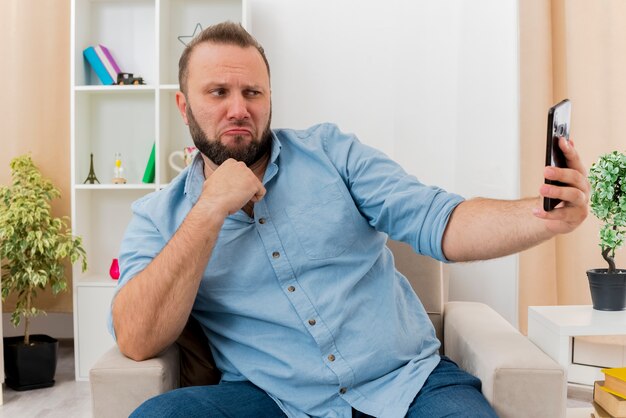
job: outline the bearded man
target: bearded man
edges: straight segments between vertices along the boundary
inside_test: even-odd
[[[563,186],[541,186],[541,195],[562,199],[561,206],[548,214],[538,207],[539,198],[513,201],[469,200],[435,187],[425,186],[386,156],[327,123],[304,130],[270,129],[271,111],[270,69],[262,47],[243,28],[231,22],[209,27],[188,45],[180,60],[177,105],[200,152],[190,166],[162,190],[133,203],[133,216],[122,243],[120,258],[122,274],[112,306],[111,330],[123,354],[138,361],[153,357],[177,340],[190,315],[200,323],[222,377],[218,385],[182,388],[147,400],[132,416],[180,417],[368,417],[492,417],[496,415],[480,391],[480,381],[437,353],[440,345],[428,316],[408,282],[395,268],[386,237],[410,244],[416,252],[444,261],[478,260],[508,255],[575,228],[586,216],[589,189],[582,164],[573,146],[560,140],[570,169],[546,168],[545,177],[562,182]]]

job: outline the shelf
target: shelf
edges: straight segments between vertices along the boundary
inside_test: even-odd
[[[150,184],[79,184],[75,185],[75,189],[80,190],[155,190],[159,187],[152,183]]]
[[[160,71],[159,75],[161,84],[178,84],[178,60],[185,46],[177,37],[197,35],[196,27],[199,23],[203,29],[215,23],[228,20],[236,22],[242,22],[244,14],[244,0],[160,0],[159,5],[159,65]],[[188,37],[187,42],[192,39]]]
[[[78,266],[74,266],[74,279],[77,284],[95,277],[103,277],[107,278],[112,259],[119,257],[120,244],[127,226],[132,216],[131,204],[156,189],[154,186],[149,189],[128,188],[124,189],[100,188],[79,189],[76,187],[73,201],[75,209],[73,231],[82,238],[87,257],[88,269],[83,273]],[[88,185],[93,187],[98,185]]]
[[[155,18],[156,6],[154,0],[105,1],[74,0],[75,15],[74,28],[74,57],[75,85],[90,88],[101,83],[84,59],[82,53],[85,48],[99,44],[105,45],[110,51],[121,70],[143,78],[146,83],[156,83],[157,70],[154,64],[156,60],[155,38],[156,34]],[[101,86],[109,88],[113,86]]]
[[[155,91],[156,89],[154,85],[85,85],[81,86],[75,86],[75,91],[79,93],[105,93],[116,92],[114,93],[123,92],[125,93],[139,91],[143,92],[148,91]]]
[[[80,184],[88,177],[90,166],[90,155],[93,154],[94,168],[96,176],[101,183],[111,183],[114,173],[116,153],[120,153],[126,180],[132,184],[141,184],[147,161],[156,138],[155,125],[155,97],[154,90],[143,90],[118,92],[108,88],[105,94],[77,94],[76,99],[75,124],[75,173],[74,184]]]
[[[87,276],[89,277],[84,277],[80,279],[80,280],[76,282],[76,286],[97,287],[117,287],[117,280],[114,280],[107,276]]]
[[[226,20],[245,23],[249,20],[246,0],[72,0],[70,87],[72,190],[72,232],[81,237],[87,256],[88,269],[83,273],[77,262],[73,267],[75,359],[75,375],[78,380],[86,380],[93,364],[113,342],[106,330],[106,318],[117,282],[109,277],[111,259],[119,257],[121,243],[132,214],[132,204],[138,199],[167,186],[178,173],[169,163],[170,156],[178,157],[185,147],[194,145],[188,129],[183,121],[176,103],[178,88],[178,61],[185,46],[178,37],[193,35],[198,24],[205,28],[212,24]],[[122,71],[142,77],[146,85],[103,85],[83,56],[84,49],[99,44],[106,46]],[[143,174],[154,146],[155,174],[154,183],[142,184]],[[125,184],[112,184],[116,175],[115,164],[120,153]],[[83,184],[92,168],[101,184]]]

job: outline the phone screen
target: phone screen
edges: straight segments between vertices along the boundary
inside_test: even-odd
[[[569,142],[570,130],[571,106],[570,100],[566,99],[549,109],[548,116],[547,135],[546,158],[545,166],[549,165],[566,169],[567,165],[566,160],[564,155],[558,144],[560,137],[565,137]],[[561,201],[560,199],[548,198],[544,198],[544,211],[552,211]],[[563,183],[546,179],[545,184],[564,185]]]

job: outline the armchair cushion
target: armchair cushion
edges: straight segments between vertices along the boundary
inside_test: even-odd
[[[182,333],[176,342],[179,348],[180,356],[180,387],[193,386],[209,385],[219,383],[221,377],[221,373],[215,365],[208,341],[198,321],[191,315]]]

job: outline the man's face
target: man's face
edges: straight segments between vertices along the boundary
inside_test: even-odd
[[[218,166],[228,158],[234,158],[245,163],[249,166],[266,153],[269,148],[271,138],[269,128],[271,116],[271,103],[269,77],[264,61],[258,51],[252,47],[242,48],[238,46],[209,43],[199,44],[193,51],[188,62],[187,95],[177,93],[177,104],[185,122],[189,126],[191,135],[197,148]]]

